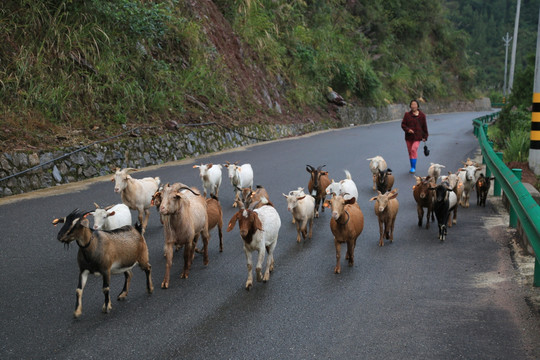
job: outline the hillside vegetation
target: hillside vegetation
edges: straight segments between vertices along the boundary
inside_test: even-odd
[[[470,65],[466,49],[470,36],[450,23],[444,0],[374,0],[370,1],[348,0],[180,0],[158,1],[126,0],[42,0],[6,0],[0,6],[1,29],[0,54],[0,103],[2,120],[0,124],[0,150],[50,147],[73,144],[112,135],[135,126],[160,129],[165,121],[173,120],[180,124],[215,121],[227,123],[308,121],[333,116],[333,107],[325,100],[329,86],[353,104],[376,106],[422,98],[428,101],[474,97],[476,69]]]

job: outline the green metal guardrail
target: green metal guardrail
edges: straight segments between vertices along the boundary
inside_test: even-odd
[[[539,260],[540,252],[540,207],[523,185],[518,177],[506,166],[502,160],[502,153],[497,153],[492,149],[492,144],[487,137],[487,130],[488,124],[498,117],[499,113],[494,113],[473,120],[474,132],[478,139],[483,156],[483,160],[486,164],[486,172],[491,171],[495,177],[494,195],[500,195],[500,190],[496,193],[497,188],[502,188],[510,203],[511,208],[510,213],[519,220],[524,231],[535,253],[534,286],[540,286],[540,264]]]

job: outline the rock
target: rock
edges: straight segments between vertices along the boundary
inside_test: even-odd
[[[54,165],[53,170],[53,178],[54,178],[56,182],[60,183],[62,181],[62,177],[59,170],[58,169],[56,165]]]

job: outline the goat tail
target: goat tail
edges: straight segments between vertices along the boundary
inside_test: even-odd
[[[136,224],[134,226],[137,231],[142,235],[142,225],[138,222],[136,222]]]
[[[352,178],[350,172],[348,170],[344,170],[346,177],[346,179],[352,180]]]

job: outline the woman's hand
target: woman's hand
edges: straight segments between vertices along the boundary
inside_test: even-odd
[[[411,128],[410,130],[409,128],[408,133],[413,134],[414,134],[414,132]]]

